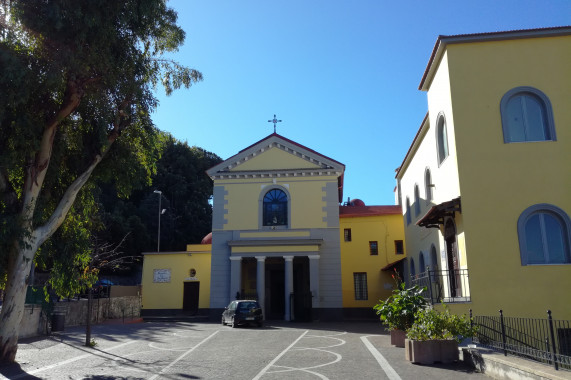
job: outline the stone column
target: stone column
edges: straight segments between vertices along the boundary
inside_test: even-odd
[[[283,256],[285,261],[285,311],[284,320],[289,321],[291,320],[290,316],[291,312],[291,300],[290,296],[293,291],[293,260],[294,256]]]
[[[265,315],[266,315],[265,310],[265,262],[266,256],[256,256],[257,262],[257,280],[256,285],[258,297],[258,301]]]
[[[319,308],[320,304],[319,292],[320,288],[319,283],[319,263],[320,255],[309,255],[310,279],[310,290],[312,294],[312,308]]]
[[[242,257],[232,257],[231,255],[230,259],[231,263],[230,294],[230,301],[235,300],[236,298],[236,294],[241,291],[241,263]]]

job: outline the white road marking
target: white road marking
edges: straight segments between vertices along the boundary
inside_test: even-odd
[[[171,367],[179,361],[183,359],[185,356],[189,354],[201,345],[210,339],[220,331],[216,329],[216,331],[188,350],[173,361],[168,365],[162,369],[159,373],[151,377],[149,380],[153,380],[157,378],[169,368]]]
[[[251,380],[257,380],[261,378],[268,370],[275,363],[292,347],[300,340],[310,331],[308,330],[307,330],[301,335],[292,343],[277,356],[264,368]]]
[[[90,357],[95,355],[95,351],[94,353],[90,353],[76,357],[41,368],[24,373],[13,377],[13,379],[16,379],[31,375],[51,369],[56,367],[74,362],[83,359]],[[134,339],[133,341],[129,341],[107,349],[104,351],[102,350],[96,352],[98,353],[107,353],[107,352],[127,345],[136,342]]]
[[[171,348],[164,348],[156,346],[154,343],[149,343],[148,346],[156,350],[171,351],[183,351],[186,349],[182,348],[175,349]]]
[[[307,347],[307,349],[315,349],[330,348],[344,345],[346,342],[345,340],[338,338],[335,337],[335,336],[347,334],[347,332],[345,332],[340,334],[326,335],[320,335],[322,336],[316,335],[308,335],[304,338],[325,338],[339,341],[339,343],[326,346],[318,347]],[[304,349],[304,347],[299,347],[301,348],[295,348],[298,349]]]
[[[319,351],[331,354],[331,355],[335,356],[335,360],[329,362],[308,367],[290,367],[278,365],[275,366],[278,367],[287,368],[287,370],[275,370],[270,373],[282,372],[293,371],[298,370],[305,371],[309,369],[313,369],[328,366],[334,364],[338,362],[343,358],[340,354],[330,351],[320,349],[316,349],[310,348],[311,349],[300,349],[302,350],[312,350]],[[299,349],[293,349],[296,350],[301,350]]]
[[[370,336],[362,336],[361,339],[367,348],[375,358],[379,364],[390,380],[402,380],[400,376],[396,372],[384,357],[370,342],[367,338]]]

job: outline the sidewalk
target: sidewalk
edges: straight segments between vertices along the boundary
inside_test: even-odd
[[[567,380],[571,379],[571,371],[562,369],[556,370],[551,366],[546,364],[513,356],[505,356],[500,352],[481,347],[473,349],[462,347],[461,350],[460,359],[468,363],[479,371],[487,375],[496,379],[504,379],[541,380],[545,379],[562,380]]]

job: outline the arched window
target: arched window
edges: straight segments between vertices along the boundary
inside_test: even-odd
[[[414,261],[411,257],[410,264],[410,276],[413,277],[416,275],[415,264],[414,265]]]
[[[419,188],[417,184],[415,184],[414,189],[414,200],[415,212],[415,216],[418,216],[420,213],[420,203]]]
[[[286,193],[279,189],[272,189],[266,193],[263,199],[263,226],[281,226],[288,225],[288,199]]]
[[[503,97],[500,104],[501,115],[504,138],[504,143],[517,142],[542,141],[556,140],[552,109],[549,99],[543,92],[531,87],[517,87],[507,92]]]
[[[425,271],[426,269],[424,256],[422,251],[421,253],[420,251],[419,256],[419,273],[421,273]]]
[[[427,203],[431,201],[432,201],[433,197],[432,191],[433,183],[432,185],[431,173],[429,168],[426,168],[425,173],[425,196]]]
[[[410,211],[411,213],[410,206],[410,201],[408,197],[406,199],[406,209],[405,207],[406,219],[407,224],[408,226],[411,222],[411,218]]]
[[[447,131],[445,119],[443,114],[439,114],[437,121],[437,146],[438,158],[438,162],[440,165],[449,154],[448,150]]]
[[[570,245],[571,245],[571,222],[568,215],[562,210],[555,206],[547,204],[537,204],[526,209],[520,216],[518,220],[518,236],[519,240],[522,265],[539,264],[567,264],[571,263]]]

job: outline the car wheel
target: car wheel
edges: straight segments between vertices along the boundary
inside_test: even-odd
[[[262,327],[263,326],[263,322],[261,321],[260,320],[257,324],[258,327]]]
[[[234,317],[232,317],[231,322],[231,327],[234,328],[238,325],[236,324],[235,321]]]
[[[221,322],[224,327],[226,325],[224,317],[222,316]]]

